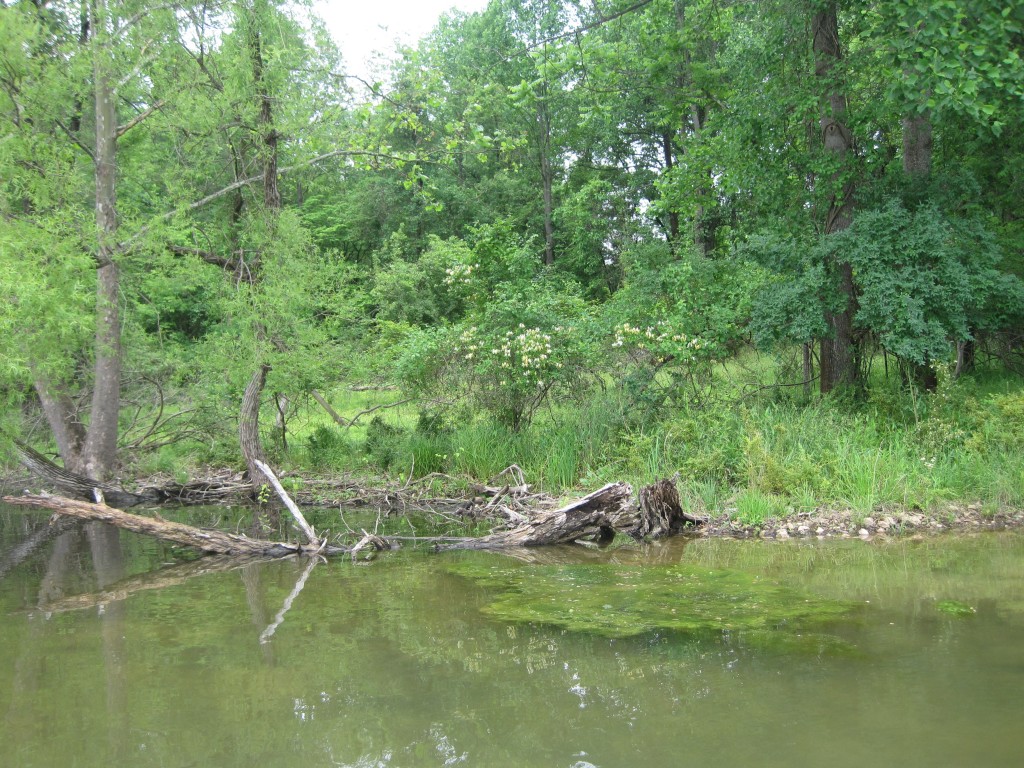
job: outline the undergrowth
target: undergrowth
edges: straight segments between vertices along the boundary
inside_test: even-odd
[[[716,513],[726,510],[747,524],[822,507],[849,509],[862,517],[890,507],[934,509],[949,501],[981,502],[987,510],[1024,505],[1024,390],[1019,379],[1006,375],[954,381],[944,376],[936,393],[909,390],[897,383],[879,379],[862,398],[806,396],[795,390],[768,390],[744,398],[738,384],[744,375],[734,369],[719,382],[717,399],[701,408],[666,408],[638,419],[621,390],[609,385],[575,404],[540,411],[529,428],[514,430],[482,414],[466,410],[422,411],[414,404],[382,409],[342,429],[311,402],[290,420],[287,449],[274,443],[272,459],[294,471],[343,472],[402,480],[440,474],[462,481],[490,481],[512,464],[518,465],[529,483],[552,494],[592,489],[622,479],[637,486],[678,474],[682,504],[690,511]],[[180,445],[170,446],[151,456],[139,470],[160,471],[180,478],[198,459]],[[333,406],[347,418],[388,399],[401,401],[400,393],[331,392]],[[201,458],[218,464],[218,450],[206,447]],[[225,445],[223,455],[238,449]]]

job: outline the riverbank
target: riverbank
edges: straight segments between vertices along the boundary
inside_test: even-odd
[[[294,472],[283,475],[282,481],[298,503],[307,509],[372,509],[385,516],[438,516],[448,527],[461,525],[478,530],[481,524],[492,522],[499,525],[534,512],[548,511],[585,493],[556,495],[535,491],[527,484],[484,485],[467,479],[438,475],[400,483],[380,478],[351,476],[331,477]],[[826,506],[750,521],[729,499],[721,509],[686,510],[707,518],[707,522],[692,529],[691,535],[702,537],[755,538],[773,540],[870,539],[881,537],[917,537],[941,534],[1013,529],[1024,529],[1024,510],[965,501],[944,503],[928,510],[890,505],[865,512]],[[209,488],[209,498],[200,502],[209,504],[242,505],[251,503],[246,494],[243,474],[226,469],[208,469],[189,482],[191,486]],[[0,492],[13,495],[25,489],[39,490],[41,486],[28,475],[20,474],[0,478]],[[172,479],[158,475],[140,479],[137,488],[166,487]],[[683,482],[678,485],[682,499],[693,498]]]
[[[957,533],[1024,528],[1024,510],[999,510],[989,513],[979,503],[951,503],[940,509],[931,511],[889,509],[864,516],[849,510],[823,509],[770,519],[756,525],[751,525],[735,519],[728,513],[712,517],[699,533],[703,536],[722,536],[787,540],[812,539],[857,538],[868,540],[878,537],[918,537],[952,532]]]

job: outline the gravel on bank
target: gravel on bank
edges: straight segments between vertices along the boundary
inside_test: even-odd
[[[1024,528],[1024,510],[1000,510],[990,513],[980,504],[950,504],[937,511],[924,511],[920,509],[880,511],[866,515],[847,510],[838,510],[823,508],[810,512],[798,513],[782,518],[771,518],[755,525],[734,520],[728,513],[711,517],[707,524],[699,528],[697,534],[705,537],[722,536],[784,540],[850,538],[871,539],[876,537],[921,536],[946,532],[967,532]]]

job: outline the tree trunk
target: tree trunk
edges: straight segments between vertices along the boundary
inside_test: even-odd
[[[249,12],[250,32],[250,50],[253,78],[260,107],[259,119],[263,145],[262,151],[264,203],[267,210],[276,213],[281,209],[281,198],[278,179],[278,134],[273,124],[272,97],[264,76],[265,64],[262,49],[261,26],[265,17],[256,8],[257,2]]]
[[[715,216],[708,213],[708,206],[700,202],[695,208],[693,220],[694,242],[698,252],[705,257],[710,257],[715,249],[717,236],[717,225]],[[693,104],[691,108],[691,128],[694,140],[699,140],[706,120],[706,110],[700,104]],[[712,184],[711,174],[708,170],[705,182],[695,191],[698,199],[706,202],[711,198],[710,191]]]
[[[65,469],[75,474],[82,475],[85,471],[82,459],[82,451],[86,437],[85,427],[80,421],[74,403],[65,392],[55,392],[45,378],[36,374],[34,386],[45,416],[55,439],[58,451],[63,461]]]
[[[930,174],[932,161],[932,127],[929,114],[913,114],[905,117],[902,122],[903,162],[903,170],[910,178],[919,183],[925,182]],[[926,359],[921,363],[912,363],[910,372],[917,384],[928,391],[934,391],[939,383],[931,360]]]
[[[282,393],[274,393],[274,401],[276,410],[275,419],[275,432],[280,438],[282,450],[287,451],[288,447],[287,440],[287,412],[289,404],[289,400],[288,396]]]
[[[628,519],[631,525],[637,517],[632,500],[632,488],[626,483],[612,483],[562,508],[537,514],[528,521],[510,530],[445,546],[440,549],[502,549],[514,547],[547,545],[576,542],[581,539],[595,539],[599,542],[608,543],[614,536],[617,528],[623,528],[622,519]]]
[[[95,0],[91,22],[95,110],[95,134],[94,157],[95,179],[95,216],[98,240],[95,350],[93,393],[89,424],[81,457],[81,467],[85,475],[94,480],[103,480],[111,473],[116,461],[122,356],[119,310],[120,292],[119,269],[115,260],[118,230],[116,186],[117,162],[117,142],[116,93],[112,80],[110,53],[104,31],[108,25],[107,0]]]
[[[932,127],[930,116],[926,114],[917,114],[903,118],[902,124],[903,152],[903,167],[905,172],[913,178],[920,179],[927,178],[930,174],[932,162]]]
[[[545,82],[544,87],[544,96],[538,110],[538,117],[541,141],[540,152],[540,166],[542,186],[544,239],[544,264],[551,265],[554,261],[553,189],[554,174],[550,156],[551,148],[551,122],[546,101],[547,97],[547,86]]]
[[[264,74],[265,64],[263,56],[261,28],[265,15],[259,12],[260,0],[246,11],[249,31],[249,45],[254,85],[260,108],[259,123],[263,143],[262,154],[265,215],[269,218],[271,229],[275,224],[282,205],[278,181],[278,135],[274,126],[271,95]],[[247,465],[254,496],[259,494],[264,486],[268,485],[269,479],[257,466],[256,461],[266,462],[259,429],[260,400],[270,365],[262,362],[246,388],[241,408],[239,424],[240,446]],[[265,336],[258,327],[257,337]],[[260,270],[256,269],[253,274],[257,277]]]
[[[802,346],[802,357],[803,387],[804,393],[807,397],[811,395],[811,383],[813,379],[813,347],[812,343],[804,343]]]
[[[672,132],[667,130],[662,133],[663,153],[666,174],[671,173],[674,167],[674,149],[672,141]],[[668,214],[668,239],[673,248],[677,247],[680,231],[680,219],[678,211],[673,207]]]
[[[852,135],[843,121],[847,107],[846,98],[834,82],[836,66],[841,59],[836,2],[830,2],[813,16],[812,25],[815,75],[824,85],[820,123],[823,148],[845,160],[852,149]],[[855,287],[851,265],[840,256],[831,258],[830,271],[842,297],[842,306],[837,310],[826,309],[825,317],[831,335],[820,340],[820,392],[827,393],[837,386],[857,383],[858,377],[856,342],[853,331],[853,319],[856,308]],[[824,228],[825,236],[847,229],[853,221],[853,184],[842,180],[838,174],[832,178],[833,184],[842,185],[831,197]]]
[[[270,368],[269,364],[262,364],[253,375],[246,388],[241,405],[239,435],[241,450],[247,465],[250,481],[254,494],[258,494],[264,486],[270,487],[269,478],[259,469],[257,462],[266,462],[259,430],[259,414],[261,397]]]
[[[954,375],[958,378],[962,375],[973,372],[975,368],[976,345],[974,340],[965,340],[957,343],[957,349],[956,366]]]

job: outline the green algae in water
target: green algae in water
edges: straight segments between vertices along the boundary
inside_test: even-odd
[[[547,565],[502,567],[468,560],[453,565],[454,572],[500,592],[496,598],[482,609],[485,614],[509,622],[533,622],[620,639],[662,629],[686,632],[771,630],[777,628],[801,629],[819,625],[848,613],[854,605],[847,602],[813,597],[771,579],[739,571],[711,569],[681,564],[666,566],[624,566],[620,564]]]
[[[976,615],[976,609],[969,605],[955,600],[943,600],[936,603],[936,608],[939,612],[956,617],[966,617]]]

